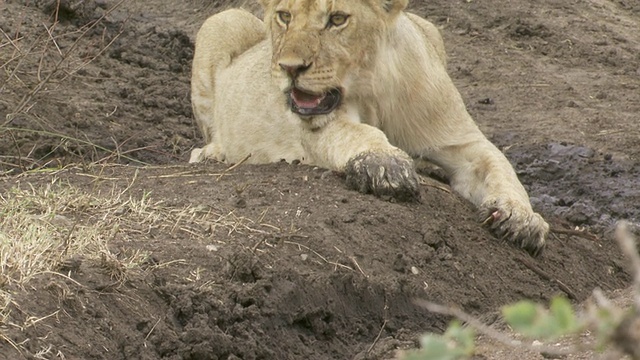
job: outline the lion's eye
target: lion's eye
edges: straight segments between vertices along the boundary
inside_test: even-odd
[[[341,13],[335,13],[330,16],[329,20],[328,27],[339,27],[345,25],[349,17],[347,14]]]
[[[292,17],[291,13],[284,11],[278,11],[277,13],[277,17],[280,22],[285,25],[287,25],[291,22],[292,18]]]

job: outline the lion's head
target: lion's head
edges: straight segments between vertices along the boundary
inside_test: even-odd
[[[272,76],[281,89],[287,94],[292,112],[305,116],[328,114],[338,107],[349,88],[353,76],[358,76],[359,71],[371,68],[376,57],[378,46],[396,17],[407,5],[408,0],[261,0],[265,13],[265,23],[273,46],[272,63]]]

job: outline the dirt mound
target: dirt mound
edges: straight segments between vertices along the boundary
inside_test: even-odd
[[[33,353],[48,346],[68,357],[87,356],[100,359],[155,358],[206,359],[224,358],[261,359],[388,358],[394,349],[415,346],[416,335],[423,331],[442,331],[448,320],[418,308],[411,300],[418,298],[458,305],[477,315],[491,313],[503,304],[522,298],[545,300],[558,293],[582,301],[596,285],[610,290],[625,286],[629,277],[620,267],[623,262],[613,242],[560,235],[552,237],[545,255],[536,260],[509,244],[495,239],[479,225],[472,208],[444,188],[424,186],[422,204],[401,204],[391,203],[347,190],[342,177],[324,170],[285,164],[267,166],[245,166],[225,174],[221,165],[144,169],[109,167],[89,172],[77,170],[58,172],[57,180],[98,194],[128,189],[126,194],[138,199],[151,191],[146,200],[153,203],[162,200],[163,207],[192,209],[191,219],[185,218],[173,225],[174,231],[154,225],[135,238],[114,238],[111,247],[147,251],[152,258],[145,275],[117,285],[94,263],[82,262],[69,273],[74,281],[50,275],[31,285],[40,295],[33,300],[33,289],[16,300],[25,314],[55,314],[55,328],[62,331],[55,331],[47,325],[29,327],[13,339],[18,344],[29,338],[28,347]],[[32,176],[27,181],[35,186],[51,181],[48,177]]]
[[[72,188],[100,199],[120,196],[113,206],[68,206],[62,213],[65,238],[55,240],[64,246],[80,228],[109,218],[109,249],[104,258],[65,258],[57,272],[37,275],[26,288],[8,287],[0,277],[0,289],[11,292],[10,312],[0,311],[0,358],[171,359],[389,359],[397,348],[413,347],[422,331],[442,332],[449,320],[414,306],[414,298],[456,305],[490,323],[501,305],[523,298],[544,301],[559,293],[579,302],[596,286],[610,291],[627,286],[629,278],[619,252],[607,232],[620,219],[638,222],[639,179],[640,45],[639,7],[630,1],[538,2],[496,0],[455,3],[449,1],[413,2],[413,9],[441,27],[449,55],[449,70],[479,125],[512,161],[536,208],[547,218],[553,229],[546,252],[537,259],[494,237],[478,223],[474,210],[440,183],[425,178],[421,204],[395,204],[347,190],[342,175],[300,165],[241,166],[231,171],[219,164],[184,166],[191,148],[201,141],[192,119],[189,97],[190,65],[195,31],[207,15],[229,4],[225,2],[111,1],[59,2],[6,0],[0,8],[0,166],[2,199],[14,195],[10,189]],[[151,204],[152,211],[133,214],[140,204]],[[130,267],[123,266],[132,256],[143,259]]]

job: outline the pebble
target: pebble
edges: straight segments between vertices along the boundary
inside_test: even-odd
[[[211,252],[215,252],[219,250],[219,247],[216,245],[211,244],[206,246],[206,249]]]

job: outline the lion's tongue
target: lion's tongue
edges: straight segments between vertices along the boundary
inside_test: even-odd
[[[307,93],[300,90],[296,88],[292,88],[292,98],[295,103],[297,107],[302,108],[311,109],[315,108],[319,106],[326,96],[325,94],[321,95],[316,95]]]

